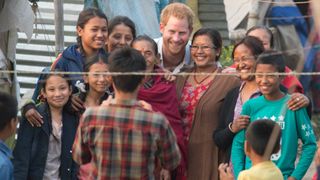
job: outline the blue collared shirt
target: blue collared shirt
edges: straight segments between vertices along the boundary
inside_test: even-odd
[[[11,161],[10,160],[11,156],[12,158],[12,152],[1,139],[0,142],[0,171],[1,179],[4,180],[13,180],[13,166]]]

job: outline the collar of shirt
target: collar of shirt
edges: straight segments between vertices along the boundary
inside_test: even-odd
[[[258,87],[255,92],[250,96],[250,99],[254,97],[257,97],[261,95],[261,93]],[[241,84],[241,85],[239,89],[239,95],[240,93],[243,89],[246,82],[244,80]]]
[[[180,72],[181,68],[185,65],[190,65],[192,61],[191,62],[190,49],[191,42],[189,40],[185,47],[185,53],[184,60],[177,66],[176,67],[173,71],[173,74],[176,74]],[[161,36],[160,38],[154,39],[158,46],[158,50],[160,55],[160,66],[163,67],[164,67],[163,64],[163,56],[162,49],[163,43],[163,39]]]
[[[119,100],[116,104],[115,99],[113,99],[110,104],[112,106],[128,107],[129,105],[129,107],[134,106],[139,106],[139,104],[137,100],[136,99],[126,100]]]
[[[0,141],[0,151],[4,153],[6,156],[11,158],[12,156],[12,152],[10,148],[1,140]]]

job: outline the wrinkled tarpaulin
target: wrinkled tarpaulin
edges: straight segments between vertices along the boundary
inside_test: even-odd
[[[84,0],[85,8],[92,7],[97,7],[102,10],[107,16],[110,19],[118,15],[126,16],[130,18],[136,25],[137,34],[139,35],[144,34],[148,35],[153,38],[160,37],[159,27],[159,23],[158,19],[157,12],[161,10],[160,8],[165,6],[168,2],[168,0]]]
[[[28,40],[30,40],[32,36],[34,16],[28,0],[0,0],[0,52],[0,70],[15,70],[16,62],[15,56],[16,52],[16,46],[18,37],[17,33],[18,31],[25,32],[27,36]],[[20,96],[19,85],[17,78],[17,74],[0,73],[0,85],[1,89],[14,95],[19,99]]]
[[[302,26],[306,26],[303,18],[293,18],[289,19],[286,17],[292,16],[297,17],[301,16],[300,12],[292,0],[267,0],[263,1],[253,0],[240,0],[236,1],[230,0],[224,0],[226,14],[227,18],[229,33],[241,28],[245,30],[255,25],[261,25],[272,26],[276,28],[276,32],[274,40],[275,49],[287,52],[286,53],[286,62],[289,67],[296,70],[298,63],[304,61],[303,45],[305,44],[306,35],[305,30]],[[242,35],[234,35],[234,37],[238,37]],[[277,4],[278,1],[281,4]],[[272,20],[269,18],[273,18]]]

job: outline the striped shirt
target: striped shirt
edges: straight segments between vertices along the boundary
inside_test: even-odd
[[[154,179],[155,159],[160,159],[164,168],[170,170],[175,169],[180,162],[180,154],[174,133],[169,124],[163,115],[143,109],[137,105],[137,101],[131,101],[124,101],[119,104],[111,104],[108,106],[104,106],[93,108],[88,108],[84,114],[80,123],[73,147],[73,157],[76,162],[80,164],[87,163],[91,161],[93,165],[93,170],[92,175],[98,179]]]

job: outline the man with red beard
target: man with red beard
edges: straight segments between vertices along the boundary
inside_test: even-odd
[[[191,61],[189,45],[189,38],[192,32],[193,28],[193,20],[194,14],[192,10],[186,5],[182,3],[172,3],[165,7],[161,13],[160,22],[160,32],[162,33],[162,37],[155,39],[158,46],[158,50],[160,54],[160,66],[164,67],[165,69],[169,70],[175,74],[180,72],[181,68],[185,65],[191,64]]]

